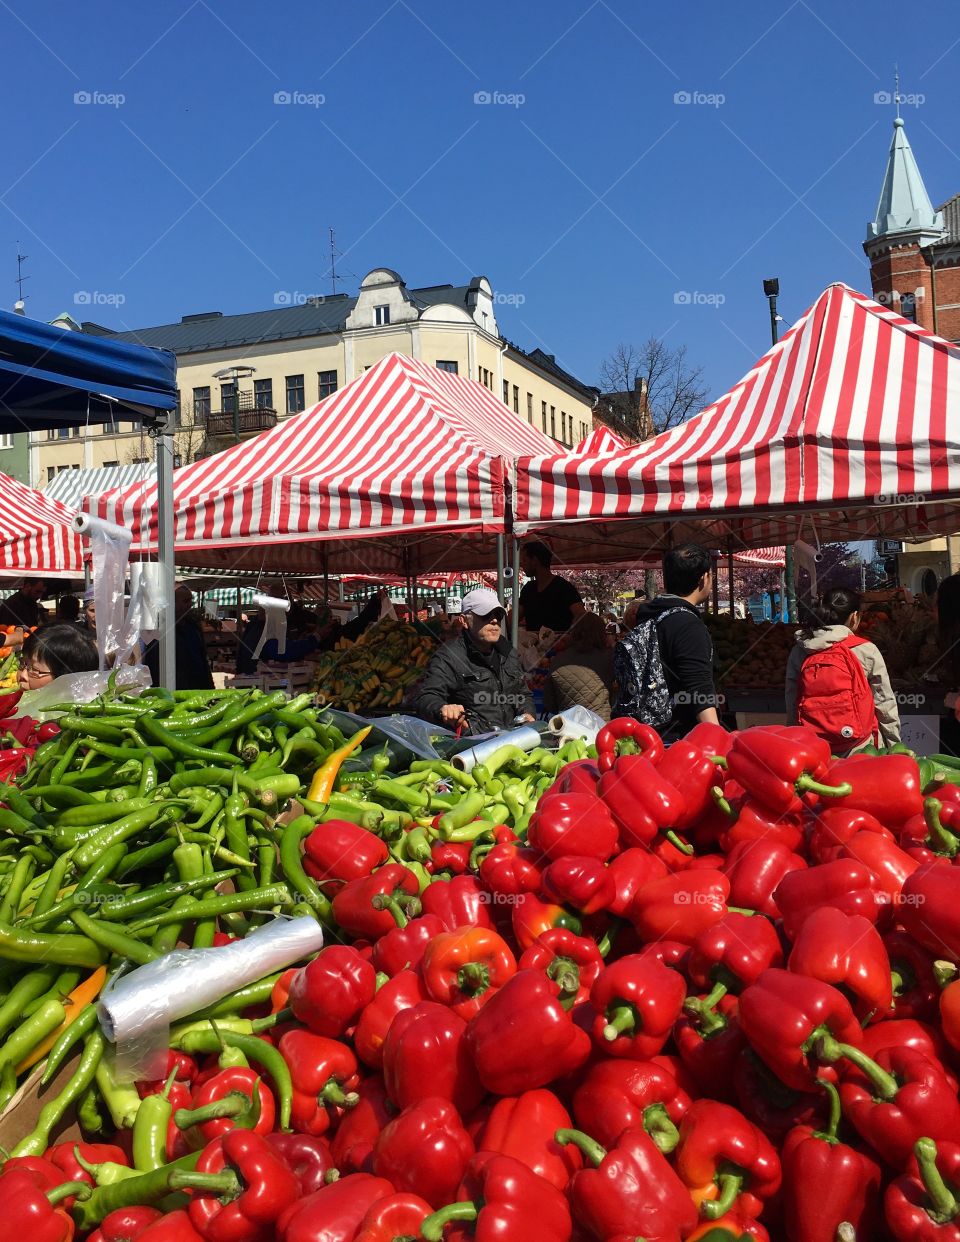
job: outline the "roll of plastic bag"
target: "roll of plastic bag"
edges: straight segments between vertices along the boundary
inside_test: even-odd
[[[217,948],[176,950],[109,982],[96,1009],[105,1038],[117,1045],[117,1070],[124,1080],[164,1076],[153,1072],[159,1059],[165,1056],[171,1024],[221,1000],[226,995],[314,953],[323,947],[323,930],[313,918],[305,917],[292,919],[279,917],[238,941]]]

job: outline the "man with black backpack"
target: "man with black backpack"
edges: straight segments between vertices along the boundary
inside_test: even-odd
[[[653,600],[640,604],[634,629],[614,647],[614,674],[617,685],[616,715],[626,715],[653,726],[669,741],[682,736],[699,722],[719,723],[713,668],[713,651],[710,633],[696,609],[708,599],[712,588],[711,557],[705,548],[689,542],[667,551],[662,562],[664,591]]]

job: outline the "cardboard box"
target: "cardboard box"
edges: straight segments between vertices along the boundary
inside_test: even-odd
[[[52,1082],[47,1087],[41,1088],[40,1083],[46,1064],[45,1060],[39,1063],[20,1087],[0,1117],[0,1147],[6,1152],[12,1151],[16,1144],[34,1129],[42,1107],[60,1092],[76,1069],[80,1056],[81,1044],[62,1066]],[[71,1107],[52,1136],[52,1142],[83,1142],[83,1134],[76,1120],[75,1110]]]

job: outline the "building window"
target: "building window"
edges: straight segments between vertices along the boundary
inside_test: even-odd
[[[502,399],[504,404],[509,404],[509,397],[510,387],[508,381],[504,380],[502,383]]]
[[[901,316],[915,323],[917,317],[916,298],[914,294],[910,293],[901,293],[899,301],[899,312]]]
[[[552,438],[556,439],[555,407],[551,405],[550,408],[550,434]]]
[[[258,409],[273,409],[272,379],[259,379],[254,381],[254,406]]]
[[[478,380],[492,391],[493,387],[492,382],[492,373],[487,369],[483,367],[478,367]]]
[[[565,444],[567,439],[566,420],[566,415],[564,411],[561,411],[561,439]]]
[[[84,430],[82,426],[78,424],[72,428],[72,434],[74,438],[79,438]]]
[[[145,457],[135,457],[131,459],[133,465],[140,465],[149,463],[149,458]]]
[[[194,422],[199,423],[206,420],[210,413],[211,403],[211,390],[209,386],[195,387],[193,390],[193,408]]]
[[[231,382],[220,385],[220,395],[221,411],[224,413],[233,413],[235,408],[237,388],[235,383]]]
[[[390,324],[390,305],[379,305],[374,308],[375,316],[375,326],[385,326]]]
[[[519,388],[515,384],[513,387],[513,409],[515,413],[519,414]]]
[[[179,469],[183,463],[182,455],[179,453],[173,453],[173,466],[175,469]]]
[[[305,405],[304,374],[286,376],[285,382],[286,388],[286,412],[290,414],[304,411]]]
[[[458,374],[458,363],[454,360],[438,360],[436,363],[436,368],[453,374]]]
[[[547,405],[546,401],[541,401],[541,409],[542,429],[545,434],[547,430]]]
[[[5,433],[0,435],[0,450],[12,449],[14,446],[14,439],[13,434]]]
[[[102,464],[104,468],[110,468],[114,469],[119,467],[119,460],[112,460],[110,461],[106,461]]]
[[[57,473],[56,468],[52,466],[47,466],[47,483],[49,483],[55,478]]]
[[[318,372],[318,399],[322,400],[336,392],[338,388],[338,374],[336,370]]]
[[[528,422],[532,427],[533,419],[533,394],[528,392],[526,395],[527,403],[527,418]]]

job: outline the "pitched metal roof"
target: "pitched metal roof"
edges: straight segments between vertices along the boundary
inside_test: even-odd
[[[941,205],[937,210],[942,213],[946,233],[944,241],[955,242],[960,241],[960,192]]]
[[[890,148],[882,189],[874,219],[868,226],[867,242],[887,235],[905,232],[942,235],[944,225],[943,214],[934,210],[906,134],[903,119],[897,116],[894,120],[894,133]]]

